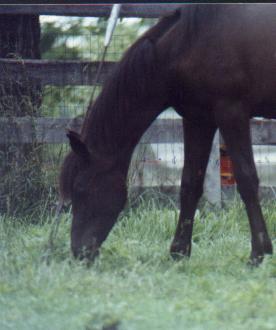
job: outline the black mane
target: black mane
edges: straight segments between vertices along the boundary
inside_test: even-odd
[[[94,104],[89,107],[82,131],[82,140],[86,142],[92,150],[99,151],[103,145],[108,149],[113,150],[117,147],[109,144],[114,142],[109,136],[110,131],[118,128],[117,136],[120,140],[121,123],[123,122],[127,112],[131,111],[130,104],[137,104],[140,99],[146,99],[151,88],[152,79],[156,73],[157,66],[156,63],[155,44],[157,40],[177,22],[180,16],[180,10],[176,10],[171,14],[164,17],[153,27],[148,31],[133,44],[124,55],[120,62],[116,66],[104,84],[101,92]],[[97,142],[96,136],[100,138]],[[112,129],[109,128],[112,124]]]

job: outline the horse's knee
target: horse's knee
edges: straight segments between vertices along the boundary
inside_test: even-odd
[[[180,196],[181,200],[185,201],[187,198],[191,198],[199,199],[203,193],[203,182],[202,178],[194,178],[194,177],[190,175],[186,175],[184,176],[183,176],[181,185]]]

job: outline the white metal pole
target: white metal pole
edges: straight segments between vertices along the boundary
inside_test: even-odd
[[[96,89],[96,82],[97,82],[101,72],[104,61],[107,51],[109,45],[111,41],[112,36],[116,26],[120,11],[121,5],[122,4],[113,4],[111,12],[109,18],[105,35],[104,44],[104,51],[103,51],[99,66],[96,73],[94,89],[93,89],[89,104],[91,105],[94,101],[94,97]],[[87,113],[88,116],[89,111],[89,107]]]
[[[116,26],[120,11],[121,7],[121,4],[114,4],[112,7],[111,13],[109,18],[105,36],[104,45],[104,47],[108,47],[108,46],[110,43],[114,30]]]

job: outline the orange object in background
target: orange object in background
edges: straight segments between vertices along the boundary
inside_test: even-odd
[[[234,185],[236,182],[234,176],[233,167],[232,162],[227,152],[226,146],[223,144],[221,144],[220,147],[220,170],[221,180],[221,184],[225,186]]]

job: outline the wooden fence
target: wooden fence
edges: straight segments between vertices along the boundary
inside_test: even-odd
[[[0,84],[13,80],[25,82],[29,79],[44,86],[48,85],[59,86],[74,85],[72,86],[101,84],[115,64],[114,62],[105,62],[100,76],[96,79],[96,73],[99,63],[97,62],[78,61],[30,60],[0,59]],[[34,142],[45,143],[66,143],[65,130],[69,122],[69,118],[54,118],[6,117],[0,119],[0,144],[15,143],[30,143]],[[0,7],[0,14],[26,14],[105,17],[109,16],[112,5],[24,5],[6,5]],[[157,119],[142,138],[142,142],[159,143],[183,143],[183,134],[182,121],[178,119]],[[217,134],[215,139],[207,173],[205,188],[207,192],[207,198],[213,203],[220,203],[221,197],[220,170],[219,135]],[[122,17],[156,18],[176,8],[178,4],[138,4],[132,5],[123,3],[120,15]],[[262,120],[253,120],[251,124],[253,144],[258,145],[276,145],[276,121]],[[77,125],[81,126],[81,120]]]
[[[99,4],[87,5],[82,5],[73,4],[69,5],[10,5],[0,6],[0,14],[25,14],[48,15],[72,16],[89,17],[108,17],[110,14],[112,8],[112,4],[103,5]],[[150,18],[157,18],[179,7],[180,4],[123,4],[120,13],[119,17],[127,17]]]

